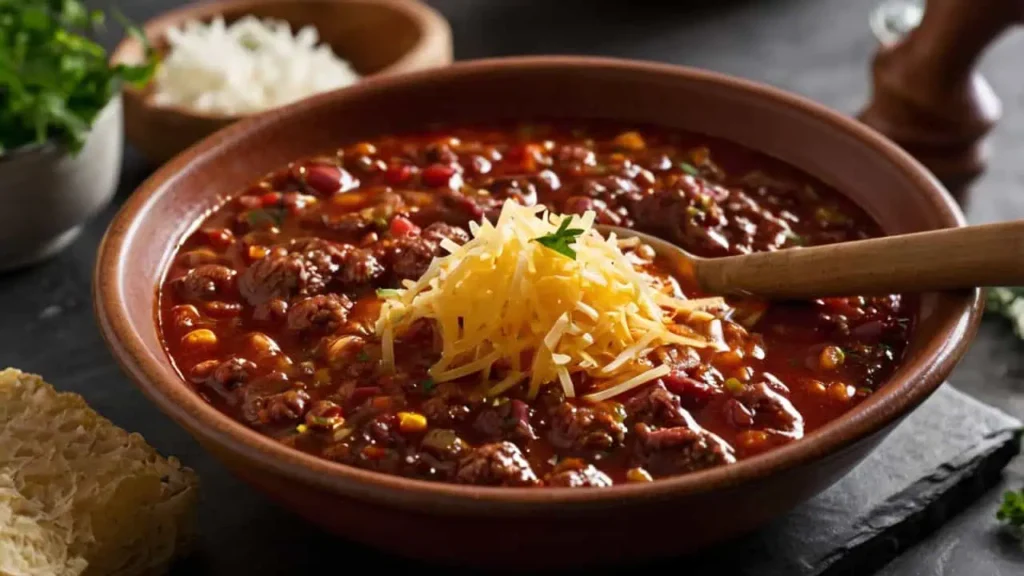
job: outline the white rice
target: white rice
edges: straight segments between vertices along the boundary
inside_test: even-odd
[[[221,16],[206,24],[192,20],[179,28],[170,28],[167,33],[170,50],[163,60],[155,79],[154,102],[159,105],[175,105],[202,112],[232,115],[251,114],[277,107],[323,92],[351,85],[359,79],[359,75],[326,44],[319,44],[319,33],[313,26],[306,26],[293,35],[289,23],[247,16],[227,26]]]

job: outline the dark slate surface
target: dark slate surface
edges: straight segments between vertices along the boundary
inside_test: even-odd
[[[834,558],[829,573],[866,574],[912,542],[924,539],[880,571],[886,576],[958,575],[998,576],[1024,573],[1023,549],[1001,537],[992,518],[1003,488],[1024,486],[1024,458],[1013,459],[997,487],[986,490],[1011,450],[983,431],[1005,427],[945,388],[908,420],[874,456],[826,495],[752,537],[694,558],[693,574],[804,574]],[[761,81],[804,94],[847,113],[856,113],[868,95],[867,67],[874,45],[865,21],[876,0],[678,0],[674,2],[603,0],[431,0],[453,23],[457,59],[524,53],[567,53],[612,55],[700,66]],[[280,511],[233,478],[137,392],[115,366],[97,333],[89,305],[89,281],[96,247],[114,208],[100,215],[68,251],[44,266],[0,278],[0,363],[43,374],[60,388],[82,393],[92,405],[124,427],[141,432],[163,452],[177,454],[200,472],[205,484],[202,520],[205,537],[202,552],[177,572],[184,574],[293,574],[312,567],[323,556],[343,557],[356,551]],[[994,133],[995,152],[989,173],[980,181],[967,217],[977,223],[1024,216],[1024,170],[1018,160],[1024,152],[1024,75],[1019,74],[1019,60],[1024,51],[1024,33],[1008,35],[984,60],[984,70],[1003,100],[1006,117]],[[1002,322],[990,320],[983,325],[977,341],[950,379],[952,386],[1020,418],[1024,416],[1024,370],[1020,345]],[[142,19],[182,3],[178,0],[120,0],[116,2],[133,18]],[[119,201],[135,187],[150,171],[129,148],[126,154]],[[974,429],[978,459],[950,448]],[[852,554],[829,555],[868,533],[881,534]],[[385,565],[400,566],[382,555],[359,555]],[[887,522],[914,515],[914,522]],[[749,560],[742,569],[729,561]]]

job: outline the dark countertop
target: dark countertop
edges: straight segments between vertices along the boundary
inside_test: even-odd
[[[868,64],[875,45],[867,26],[867,16],[877,0],[730,0],[676,1],[674,7],[658,7],[658,3],[596,0],[432,0],[452,22],[457,59],[516,54],[562,53],[612,55],[698,66],[762,81],[806,95],[846,113],[856,113],[868,95]],[[65,253],[45,265],[0,277],[0,367],[11,366],[42,374],[60,388],[82,393],[95,408],[125,428],[140,432],[164,453],[198,453],[192,439],[149,404],[118,370],[101,340],[92,316],[89,287],[96,247],[115,208],[106,209]],[[977,186],[967,215],[972,224],[1024,216],[1024,196],[1017,191],[1024,183],[1024,170],[1017,159],[1024,153],[1024,75],[1019,74],[1019,56],[1024,53],[1024,33],[1008,34],[984,59],[984,69],[1004,105],[1005,118],[993,134],[994,153],[990,170]],[[1011,549],[994,534],[992,518],[1003,487],[993,490],[946,526],[882,570],[887,575],[964,574],[1018,574],[1023,570],[1020,550]],[[1019,359],[1022,346],[1003,323],[990,319],[985,322],[975,344],[950,379],[956,388],[1024,419],[1024,363]],[[119,200],[123,199],[151,171],[130,148],[126,153]],[[141,20],[179,4],[177,0],[120,3],[131,18]],[[1024,457],[1018,457],[1005,472],[1004,486],[1024,484]],[[215,476],[217,482],[234,483],[209,457],[195,463],[201,474]],[[225,515],[253,504],[255,496],[240,488],[238,501],[224,508]]]

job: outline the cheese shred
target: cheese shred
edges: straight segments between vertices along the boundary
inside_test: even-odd
[[[429,372],[437,383],[477,374],[485,379],[497,373],[497,380],[484,383],[487,396],[498,395],[526,382],[529,397],[535,396],[543,385],[558,385],[568,397],[578,396],[574,376],[579,374],[599,390],[582,398],[594,401],[607,399],[668,374],[668,366],[654,364],[648,356],[662,345],[681,345],[702,348],[714,344],[680,323],[680,318],[726,307],[722,298],[683,299],[662,293],[649,276],[635,268],[621,248],[635,245],[612,237],[605,239],[593,227],[595,213],[562,216],[549,214],[541,207],[528,207],[507,200],[495,224],[485,221],[470,226],[473,239],[461,246],[446,242],[441,246],[450,253],[434,260],[422,278],[408,283],[384,300],[375,330],[382,341],[384,366],[395,369],[395,342],[412,323],[422,318],[434,321],[441,357]],[[569,218],[568,230],[582,232],[568,239],[567,249],[554,249],[535,239],[557,234],[562,220]]]

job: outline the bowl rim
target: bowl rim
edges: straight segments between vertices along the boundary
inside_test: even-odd
[[[387,66],[373,73],[372,76],[394,74],[411,71],[417,67],[420,54],[439,44],[450,43],[451,31],[448,21],[435,9],[419,0],[208,0],[204,2],[188,4],[162,13],[144,22],[141,28],[151,43],[156,36],[162,36],[166,28],[193,19],[205,22],[224,13],[241,10],[251,13],[267,6],[298,1],[317,4],[356,4],[382,6],[404,15],[417,25],[420,35],[415,44],[398,59]],[[152,84],[141,89],[126,83],[121,89],[125,96],[137,100],[148,109],[167,114],[173,114],[192,119],[220,123],[232,123],[264,113],[273,109],[244,114],[223,114],[198,111],[179,105],[156,105],[147,97]],[[141,50],[140,42],[130,33],[121,40],[110,54],[108,60],[112,65],[124,61],[127,52]],[[370,77],[360,76],[355,83],[366,82]]]
[[[128,274],[122,253],[139,226],[137,216],[168,189],[164,187],[195,160],[215,153],[222,143],[234,141],[298,112],[364,92],[375,93],[392,87],[471,76],[501,68],[510,70],[613,71],[669,77],[747,93],[823,122],[883,156],[925,194],[945,227],[965,226],[965,216],[934,176],[907,153],[868,126],[814,101],[767,85],[715,72],[667,64],[603,57],[559,56],[521,56],[464,61],[442,69],[373,78],[352,87],[323,94],[228,126],[183,152],[148,178],[120,208],[99,246],[93,281],[94,310],[103,336],[117,361],[140,389],[166,414],[220,454],[306,486],[377,504],[451,515],[526,516],[542,512],[602,511],[630,505],[735,488],[833,456],[889,428],[932,394],[960,359],[977,330],[981,318],[982,294],[980,288],[949,294],[955,298],[941,326],[925,342],[918,362],[900,378],[889,380],[878,401],[865,403],[800,440],[736,463],[642,484],[622,484],[599,490],[566,490],[558,488],[479,487],[412,479],[347,466],[292,449],[237,422],[206,403],[179,378],[164,378],[159,366],[169,363],[162,347],[152,358],[148,347],[135,332],[120,288]]]

